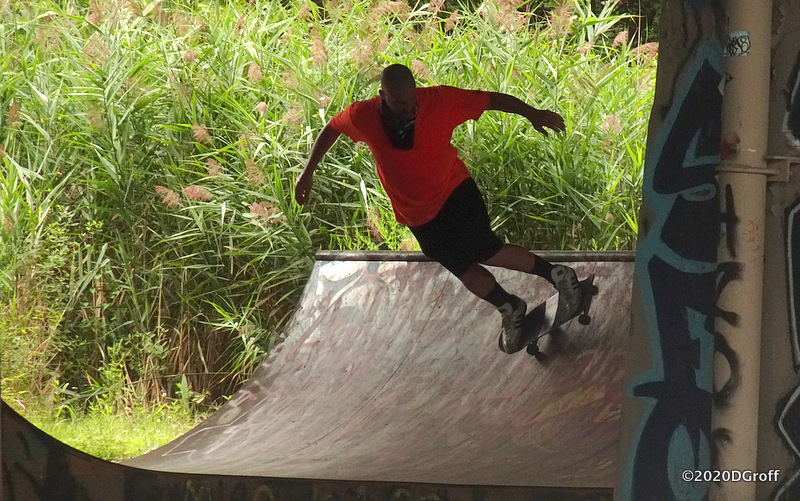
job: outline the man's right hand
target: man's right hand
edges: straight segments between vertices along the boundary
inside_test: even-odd
[[[295,199],[299,205],[304,205],[309,197],[313,182],[313,174],[320,161],[336,140],[340,134],[330,124],[326,124],[315,141],[309,158],[306,166],[298,178],[295,184]]]
[[[307,168],[306,167],[298,178],[295,184],[295,199],[299,205],[304,205],[308,200],[313,183],[313,171]]]

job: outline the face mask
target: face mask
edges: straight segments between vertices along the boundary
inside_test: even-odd
[[[415,110],[414,116],[409,120],[403,120],[395,118],[385,104],[381,99],[379,108],[382,123],[389,138],[394,147],[403,150],[409,150],[413,149],[414,143],[414,133],[417,110]]]

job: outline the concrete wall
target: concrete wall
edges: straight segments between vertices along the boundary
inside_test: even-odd
[[[797,339],[800,322],[800,250],[800,172],[795,161],[800,155],[800,94],[798,88],[800,65],[800,0],[777,0],[773,3],[772,74],[770,98],[769,156],[790,158],[774,158],[768,163],[771,168],[788,169],[788,183],[784,173],[768,183],[765,234],[765,252],[764,311],[761,362],[761,389],[759,410],[758,471],[781,469],[780,484],[763,483],[758,486],[758,499],[793,500],[800,499],[800,400],[800,344]],[[793,313],[790,304],[796,305]]]

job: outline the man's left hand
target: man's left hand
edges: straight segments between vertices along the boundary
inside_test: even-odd
[[[548,136],[548,132],[544,129],[546,127],[558,132],[565,130],[565,126],[564,119],[557,113],[546,110],[537,110],[532,114],[528,118],[536,130],[546,136]]]

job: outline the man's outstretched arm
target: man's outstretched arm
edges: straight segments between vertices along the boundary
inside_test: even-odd
[[[302,206],[308,199],[313,183],[313,174],[321,160],[338,138],[340,134],[329,123],[322,129],[313,146],[306,166],[297,180],[295,186],[295,199]]]
[[[518,114],[528,119],[537,131],[547,136],[548,134],[544,127],[549,128],[557,132],[563,131],[565,127],[564,121],[562,117],[556,113],[550,111],[537,109],[529,105],[515,97],[504,93],[490,92],[488,109]]]

